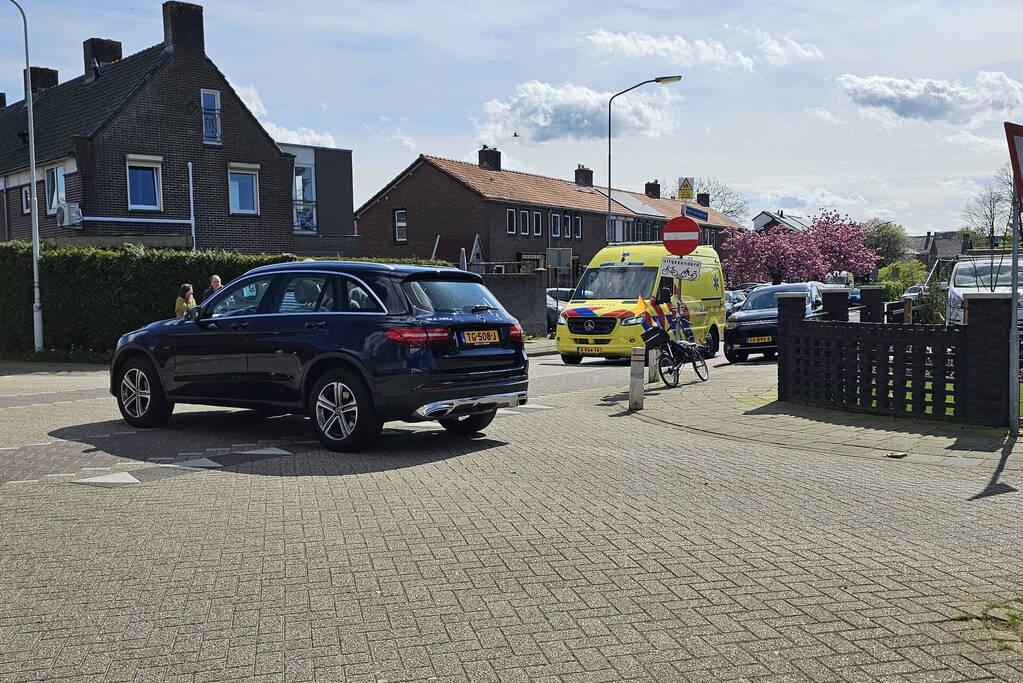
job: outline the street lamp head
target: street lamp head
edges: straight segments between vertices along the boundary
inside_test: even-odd
[[[682,79],[682,75],[676,75],[672,76],[665,76],[654,78],[655,82],[661,84],[678,82]]]

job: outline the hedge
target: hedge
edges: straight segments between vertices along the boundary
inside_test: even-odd
[[[222,251],[183,251],[126,245],[118,250],[87,247],[42,247],[40,262],[40,275],[45,349],[64,351],[84,350],[101,352],[110,350],[121,335],[156,320],[172,317],[175,298],[182,283],[192,283],[197,298],[207,286],[211,274],[219,274],[225,284],[255,267],[297,259],[291,254],[244,254]],[[0,352],[21,352],[33,349],[31,244],[23,241],[0,242],[0,281],[4,290],[0,300]],[[387,259],[392,263],[416,263],[434,265],[451,265],[445,262],[408,259]],[[345,259],[373,261],[379,259]]]

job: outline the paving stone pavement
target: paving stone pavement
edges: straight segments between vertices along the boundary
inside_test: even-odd
[[[683,385],[670,390],[658,381],[647,385],[643,410],[635,414],[638,418],[691,431],[738,439],[871,458],[899,457],[912,462],[959,467],[981,467],[986,470],[1023,471],[1023,445],[1009,438],[1006,431],[988,427],[932,420],[882,416],[833,410],[777,400],[777,367],[775,363],[763,361],[726,365],[712,369],[710,382],[699,382],[691,370],[683,373]],[[627,392],[619,392],[610,397],[622,408],[628,405]]]
[[[970,605],[1023,595],[1020,561],[1022,496],[1014,491],[974,498],[988,486],[988,471],[854,458],[713,437],[638,420],[607,401],[609,388],[591,388],[598,372],[620,387],[623,368],[584,367],[567,375],[553,365],[543,370],[566,391],[543,396],[545,408],[497,420],[482,436],[461,439],[433,429],[390,428],[371,453],[341,456],[319,450],[294,419],[259,420],[249,412],[206,411],[174,416],[181,428],[113,435],[119,424],[89,403],[91,423],[74,424],[84,413],[70,412],[52,430],[66,439],[42,448],[96,448],[110,460],[108,473],[151,469],[150,458],[186,459],[274,446],[292,453],[115,488],[75,485],[66,478],[0,486],[0,680],[588,680],[942,681],[955,680],[1023,680],[1021,654],[1000,647],[987,628],[954,618]]]

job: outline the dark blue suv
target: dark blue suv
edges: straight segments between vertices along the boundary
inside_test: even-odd
[[[258,267],[232,282],[181,318],[156,322],[120,337],[111,365],[111,391],[126,422],[139,428],[163,425],[178,402],[308,414],[320,441],[329,449],[340,451],[361,449],[379,434],[384,421],[437,419],[445,429],[458,433],[472,433],[487,427],[499,408],[526,403],[528,369],[522,329],[485,287],[479,275],[454,269],[353,262],[303,262]]]

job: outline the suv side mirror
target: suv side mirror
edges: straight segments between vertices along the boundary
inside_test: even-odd
[[[949,289],[949,283],[947,282],[943,282],[939,283],[939,289],[942,291],[947,292]]]
[[[655,302],[657,305],[670,304],[672,296],[672,290],[669,286],[664,286],[659,289]]]
[[[185,320],[196,322],[200,321],[200,316],[201,308],[198,306],[193,306],[186,309],[184,316],[183,316]]]

